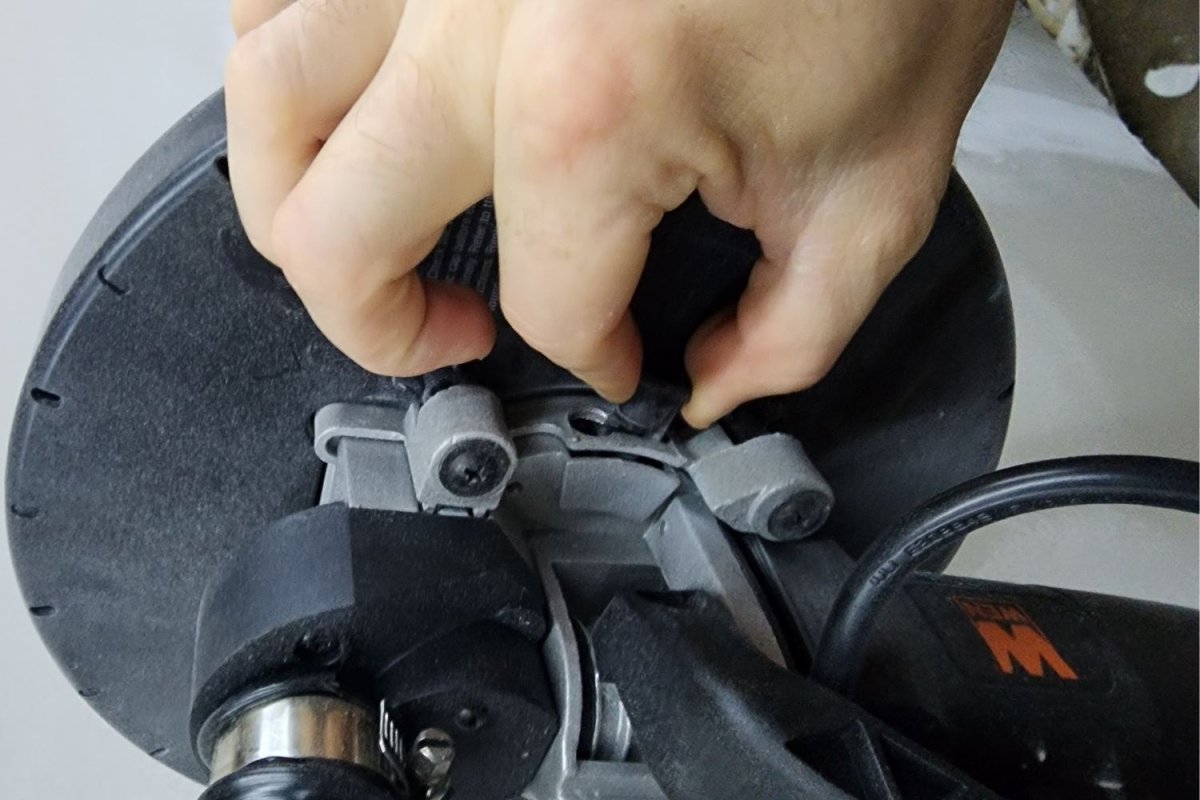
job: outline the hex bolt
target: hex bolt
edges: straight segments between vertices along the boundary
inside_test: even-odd
[[[498,443],[485,439],[470,439],[455,444],[443,459],[437,476],[445,489],[457,496],[467,498],[483,496],[496,489],[508,473],[511,462],[509,455]]]
[[[413,776],[427,791],[426,796],[430,798],[439,798],[444,796],[449,784],[449,773],[455,757],[455,746],[451,737],[441,729],[431,728],[420,731],[414,740],[409,757],[410,768]]]
[[[295,656],[305,662],[320,666],[333,666],[343,659],[345,650],[339,638],[329,632],[318,629],[307,632],[296,644],[294,650]]]

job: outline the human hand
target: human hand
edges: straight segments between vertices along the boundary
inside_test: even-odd
[[[238,40],[227,65],[230,173],[237,204],[251,242],[284,272],[322,331],[351,358],[378,374],[407,376],[485,356],[493,344],[495,327],[483,299],[465,288],[421,282],[414,272],[452,218],[489,193],[495,197],[499,235],[501,307],[508,321],[529,344],[615,402],[630,397],[640,376],[642,346],[628,309],[656,223],[697,189],[712,214],[756,233],[764,252],[739,303],[697,330],[686,353],[694,392],[683,413],[692,425],[703,428],[748,399],[806,388],[826,373],[883,291],[928,235],[947,181],[959,128],[999,49],[1013,0],[736,0],[406,0],[232,0]]]

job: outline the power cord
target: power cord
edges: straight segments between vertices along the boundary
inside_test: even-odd
[[[987,474],[941,494],[905,518],[867,550],[843,586],[826,621],[813,663],[812,678],[845,695],[855,686],[878,613],[912,572],[924,562],[945,552],[975,530],[1001,520],[1031,512],[1065,506],[1095,504],[1141,505],[1197,512],[1200,507],[1200,466],[1196,462],[1144,456],[1087,456],[1032,463]]]

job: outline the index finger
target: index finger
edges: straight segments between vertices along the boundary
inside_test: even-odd
[[[530,345],[589,384],[610,401],[620,402],[631,396],[641,375],[641,343],[628,307],[645,264],[651,234],[666,210],[681,204],[695,188],[695,178],[687,169],[674,170],[650,142],[645,99],[636,61],[579,34],[578,20],[550,31],[535,24],[522,28],[516,45],[508,48],[500,69],[496,101],[495,195],[499,233],[501,306],[510,324]]]

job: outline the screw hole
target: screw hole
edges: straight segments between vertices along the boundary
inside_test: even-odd
[[[60,395],[54,393],[38,387],[34,387],[31,391],[30,395],[32,400],[41,405],[51,408],[57,408],[62,404],[62,399]]]
[[[596,407],[571,413],[568,417],[568,421],[572,429],[583,435],[591,437],[603,437],[608,435],[613,431],[609,427],[607,414]]]
[[[99,689],[91,688],[82,688],[78,690],[79,696],[84,699],[91,699],[97,697],[100,693]]]
[[[152,758],[159,759],[165,756],[170,752],[168,747],[159,747],[149,752],[149,754]]]
[[[455,722],[462,730],[471,732],[481,730],[487,723],[487,714],[486,709],[480,708],[463,708],[457,714],[455,718]]]
[[[44,618],[53,616],[57,614],[57,610],[55,606],[51,605],[31,606],[29,610],[34,617]]]
[[[294,651],[296,657],[307,664],[323,667],[334,666],[343,660],[345,653],[345,649],[340,639],[320,630],[306,633],[295,646]]]

